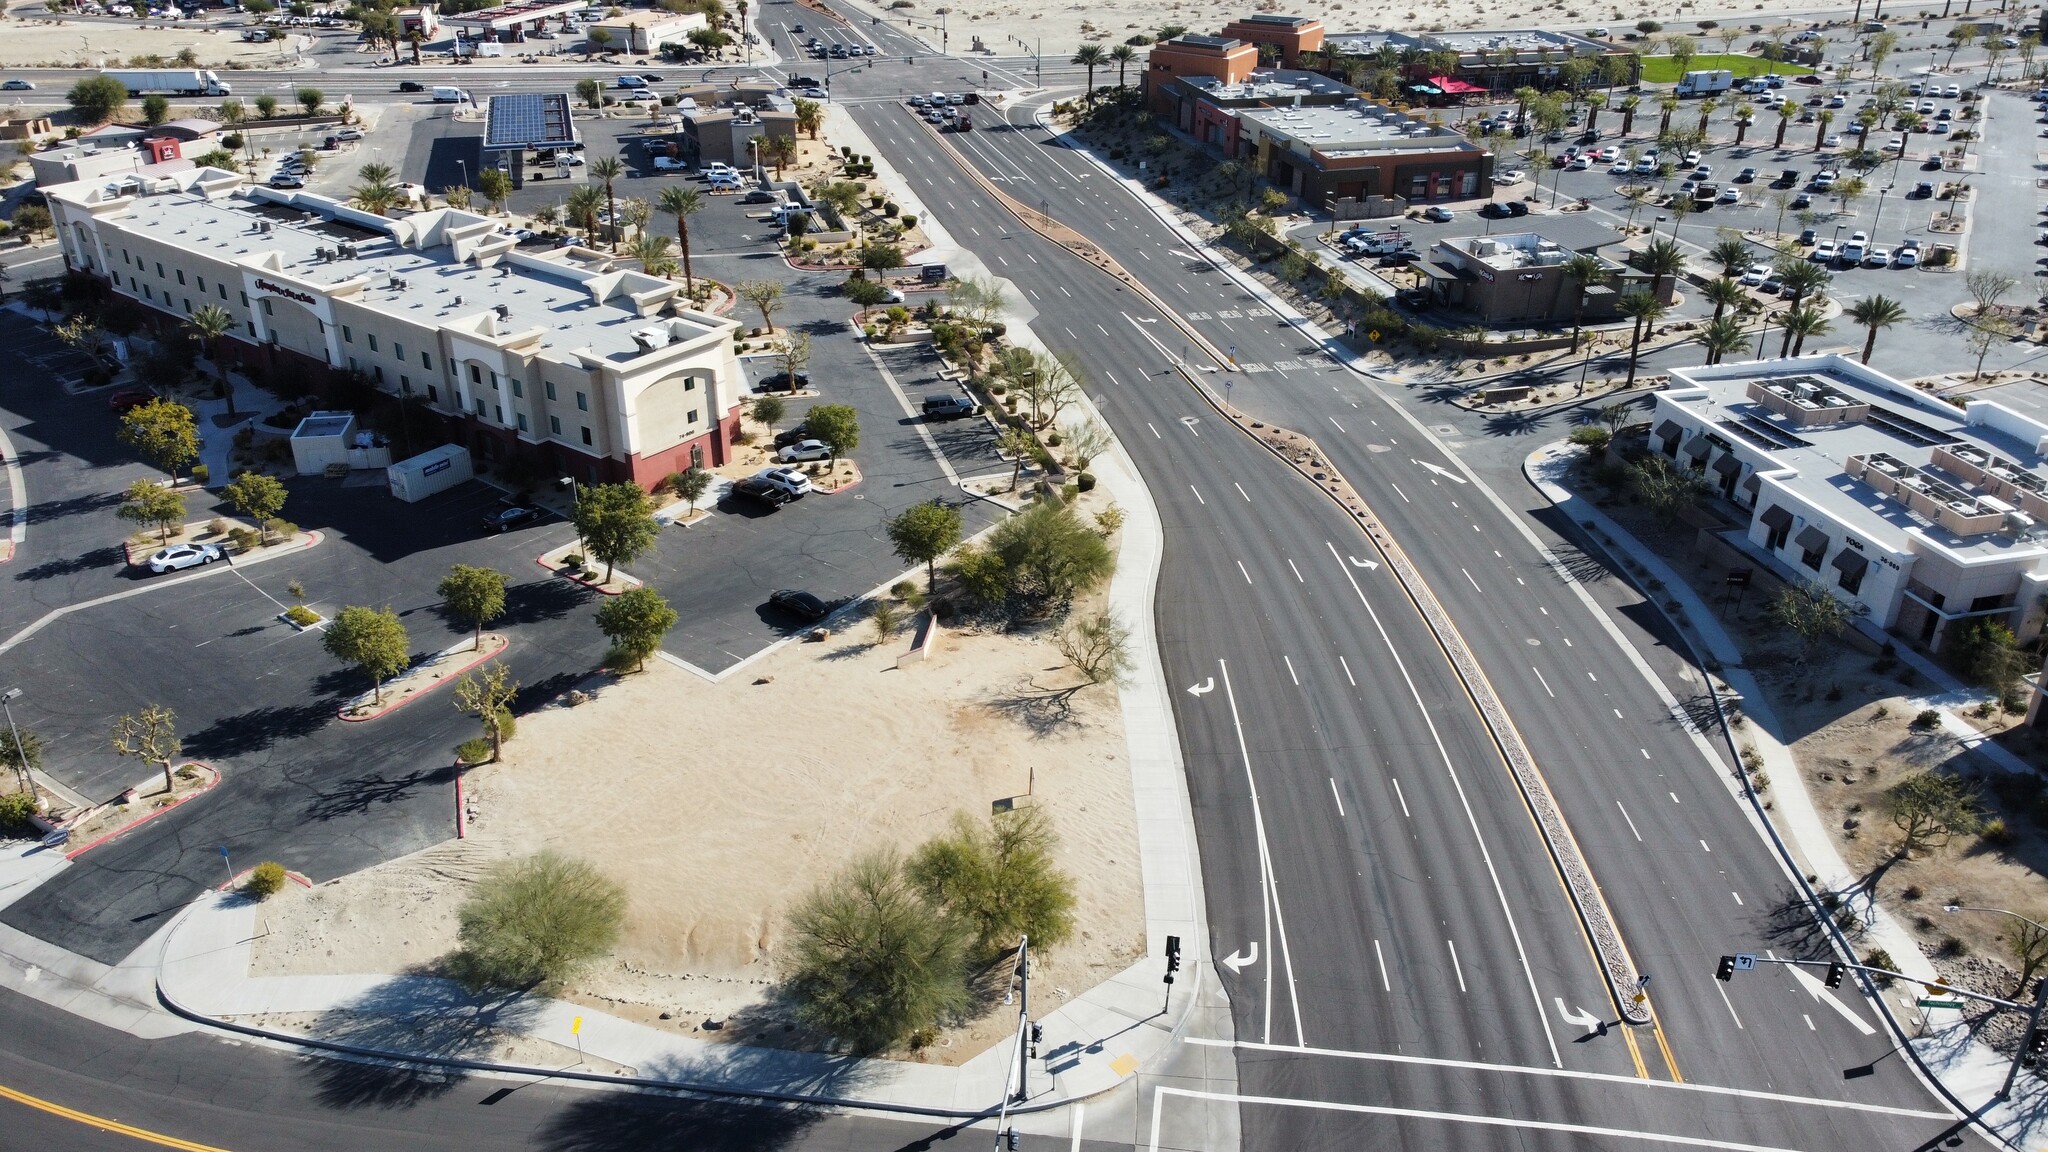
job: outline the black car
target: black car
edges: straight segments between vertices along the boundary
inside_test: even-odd
[[[806,425],[801,422],[795,426],[779,433],[774,437],[773,446],[779,448],[811,438]]]
[[[810,385],[810,379],[807,372],[798,372],[794,374],[794,384],[791,383],[791,374],[786,371],[775,373],[765,377],[755,386],[758,391],[790,390],[807,389]]]
[[[788,492],[757,477],[746,477],[734,482],[730,490],[731,497],[736,501],[753,503],[771,511],[789,502],[792,498]]]
[[[505,505],[493,509],[484,515],[483,523],[486,528],[498,532],[504,532],[513,528],[537,521],[543,517],[545,511],[535,507],[520,505]]]
[[[640,79],[650,83],[658,83],[663,82],[663,77],[659,74],[650,74],[640,74]]]
[[[797,590],[784,589],[773,592],[769,598],[770,605],[796,616],[810,623],[816,623],[828,617],[832,610],[824,601],[812,594]]]
[[[397,90],[402,93],[416,93],[425,91],[425,86],[422,82],[406,80],[399,83]]]
[[[1529,206],[1523,201],[1516,200],[1505,202],[1510,215],[1514,217],[1523,217],[1529,215]]]
[[[1578,144],[1589,144],[1596,143],[1601,137],[1600,132],[1596,129],[1589,129],[1581,133],[1577,140]]]
[[[1789,205],[1792,210],[1802,210],[1811,207],[1812,195],[1802,192],[1795,196]]]
[[[771,203],[779,202],[781,198],[778,193],[765,189],[755,189],[748,192],[740,198],[739,203],[746,204]]]
[[[1511,217],[1513,213],[1506,202],[1491,201],[1481,207],[1478,212],[1480,216],[1491,219],[1502,219]]]

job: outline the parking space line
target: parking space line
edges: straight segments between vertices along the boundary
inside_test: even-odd
[[[926,424],[919,418],[920,414],[912,405],[897,379],[870,345],[863,341],[859,343],[874,364],[885,383],[898,402],[905,416],[911,418],[913,426],[951,485],[960,486],[960,478]]]

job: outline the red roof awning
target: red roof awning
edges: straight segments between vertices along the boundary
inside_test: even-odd
[[[1473,94],[1484,93],[1486,89],[1454,78],[1443,76],[1431,76],[1428,82],[1449,94]]]

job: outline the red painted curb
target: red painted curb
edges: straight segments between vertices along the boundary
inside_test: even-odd
[[[187,794],[132,821],[102,835],[82,846],[65,853],[66,860],[73,859],[123,833],[166,814],[190,800],[203,795],[217,787],[221,779],[221,773],[209,764],[198,761],[187,761],[183,766],[197,766],[212,774],[213,780],[203,788]]]
[[[579,584],[606,596],[616,596],[629,589],[609,590],[597,583],[568,573],[566,569],[549,565],[542,556],[537,556],[535,562],[556,576]]]
[[[285,551],[310,549],[324,539],[318,531],[307,531],[305,542],[296,549],[285,549],[282,545],[264,546],[263,552],[275,548]],[[132,542],[124,542],[124,557],[129,567],[146,567],[145,563],[136,561],[132,550],[134,546]],[[233,552],[228,552],[223,557],[223,562],[233,567]],[[255,552],[247,555],[253,557]],[[282,554],[280,551],[272,554]]]
[[[444,677],[424,690],[398,700],[368,714],[353,716],[346,714],[346,708],[337,710],[337,717],[345,722],[360,723],[376,719],[430,693],[435,689],[451,682],[451,677]],[[451,670],[455,674],[460,674],[509,649],[509,638],[506,646],[495,652],[481,654],[458,668]]]

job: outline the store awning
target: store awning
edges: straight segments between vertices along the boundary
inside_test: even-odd
[[[1754,494],[1760,491],[1760,475],[1754,471],[1741,484],[1741,490],[1749,494]]]
[[[1800,532],[1795,540],[1802,551],[1824,551],[1830,541],[1826,533],[1816,526],[1809,525]]]
[[[1676,436],[1683,430],[1674,420],[1666,419],[1658,424],[1654,430],[1657,436],[1668,441]]]
[[[1714,471],[1725,476],[1734,476],[1741,471],[1741,461],[1731,453],[1723,453],[1712,465]]]
[[[1851,549],[1844,549],[1832,560],[1832,566],[1841,572],[1845,581],[1852,581],[1860,577],[1868,565],[1868,559],[1863,554]]]
[[[1429,83],[1449,94],[1483,94],[1487,89],[1454,78],[1443,76],[1434,76],[1429,78]]]
[[[1793,520],[1793,516],[1785,507],[1775,505],[1768,508],[1762,513],[1760,518],[1765,525],[1774,531],[1780,531],[1788,529]]]
[[[1686,444],[1684,450],[1685,454],[1695,459],[1704,460],[1712,450],[1712,444],[1703,433],[1694,436],[1692,440]]]

